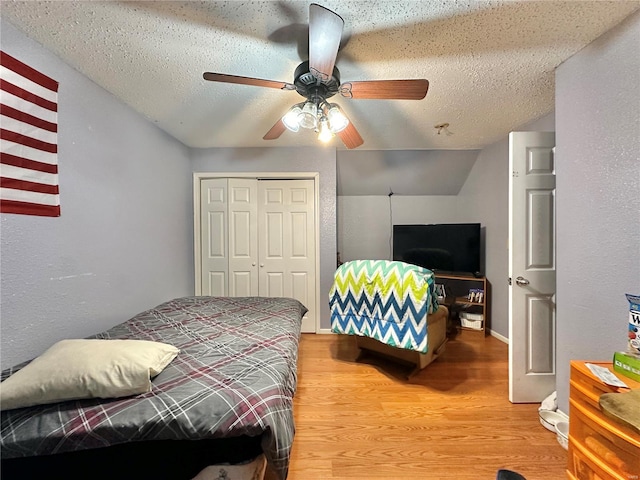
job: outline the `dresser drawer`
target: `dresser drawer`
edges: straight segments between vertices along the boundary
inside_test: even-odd
[[[608,392],[602,392],[595,385],[582,382],[575,379],[575,375],[572,374],[570,382],[570,398],[575,400],[578,403],[588,408],[594,412],[600,412],[599,397],[604,393],[610,393]]]
[[[640,440],[634,432],[621,425],[613,423],[600,412],[594,413],[592,407],[583,405],[570,398],[570,438],[576,448],[580,448],[587,457],[597,459],[604,472],[615,474],[612,478],[618,478],[626,480],[640,480]]]
[[[627,479],[605,471],[600,464],[599,466],[598,460],[590,457],[581,449],[579,445],[570,443],[569,450],[569,467],[572,471],[572,474],[571,478],[578,480],[627,480]]]
[[[578,363],[572,362],[570,376],[571,383],[580,389],[587,398],[595,399],[596,405],[599,396],[605,393],[618,392],[619,388],[608,385],[597,379],[586,365],[586,363]],[[590,362],[598,366],[607,367],[600,363]]]

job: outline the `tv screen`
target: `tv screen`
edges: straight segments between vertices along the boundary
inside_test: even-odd
[[[474,274],[480,273],[480,223],[461,223],[453,224],[393,225],[393,259],[415,264],[434,271]]]

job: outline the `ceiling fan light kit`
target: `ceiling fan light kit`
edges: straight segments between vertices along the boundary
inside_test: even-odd
[[[327,99],[338,93],[345,99],[379,99],[420,100],[426,96],[429,84],[426,79],[417,79],[362,81],[347,82],[341,85],[339,72],[335,65],[344,25],[343,19],[335,13],[317,4],[311,4],[309,12],[309,60],[301,63],[295,70],[293,84],[289,83],[255,78],[208,72],[203,73],[204,79],[210,81],[273,88],[284,90],[294,90],[307,100],[292,106],[286,114],[276,122],[263,138],[267,140],[276,140],[286,129],[296,133],[301,128],[316,130],[319,140],[327,143],[336,133],[348,149],[356,148],[365,143],[353,124],[336,103],[327,103]]]
[[[292,106],[288,112],[282,117],[281,121],[287,129],[293,132],[298,132],[300,127],[315,130],[318,134],[318,139],[324,142],[330,141],[332,137],[346,128],[349,123],[349,121],[337,104],[331,104],[321,99],[319,104],[309,101]]]

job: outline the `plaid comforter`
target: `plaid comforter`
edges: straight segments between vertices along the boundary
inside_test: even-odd
[[[153,392],[121,399],[96,399],[66,402],[1,412],[1,456],[7,458],[40,455],[103,447],[127,442],[151,440],[181,440],[263,435],[262,446],[268,460],[281,479],[286,479],[294,433],[292,403],[297,381],[296,368],[301,320],[307,309],[296,300],[279,298],[185,297],[168,301],[94,337],[109,339],[138,339],[164,342],[180,348],[180,354],[153,381]],[[2,372],[3,379],[27,363]]]

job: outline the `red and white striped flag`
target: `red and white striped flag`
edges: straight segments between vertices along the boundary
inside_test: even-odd
[[[0,50],[0,212],[44,216],[60,216],[57,155],[57,100],[58,82],[32,68]]]

